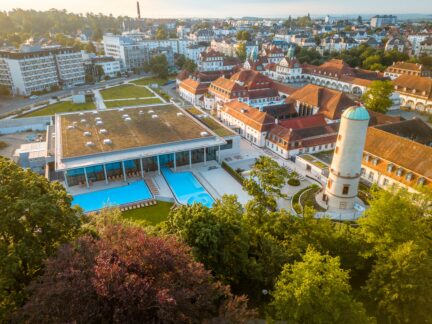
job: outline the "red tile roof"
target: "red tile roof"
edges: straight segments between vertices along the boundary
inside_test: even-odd
[[[256,130],[261,132],[268,131],[275,125],[275,118],[269,114],[261,111],[246,104],[236,100],[224,104],[223,112],[224,112],[241,121],[250,127]]]

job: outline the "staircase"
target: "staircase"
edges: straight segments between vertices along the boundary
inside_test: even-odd
[[[143,180],[145,181],[145,182],[153,196],[158,196],[160,193],[158,188],[154,182],[152,178],[147,178]]]

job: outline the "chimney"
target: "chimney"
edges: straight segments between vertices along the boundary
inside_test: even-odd
[[[141,19],[140,9],[140,5],[138,0],[137,3],[137,9],[138,19]]]
[[[279,123],[279,122],[278,118],[275,118],[275,124],[278,125]]]

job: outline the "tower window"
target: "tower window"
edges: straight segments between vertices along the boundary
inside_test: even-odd
[[[349,191],[349,185],[344,185],[342,190],[342,194],[344,195],[348,195]]]
[[[335,152],[335,154],[338,154],[339,150],[339,147],[336,147]]]
[[[332,186],[332,179],[329,179],[327,185],[328,188],[330,189]]]
[[[342,139],[342,135],[338,135],[338,140],[340,141]]]

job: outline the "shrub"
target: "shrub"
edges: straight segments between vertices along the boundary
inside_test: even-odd
[[[222,163],[222,168],[226,170],[230,175],[242,185],[243,185],[244,179],[244,177],[231,167],[224,161]]]
[[[300,184],[300,180],[299,180],[295,178],[292,178],[288,180],[288,184],[291,186],[299,186]]]

